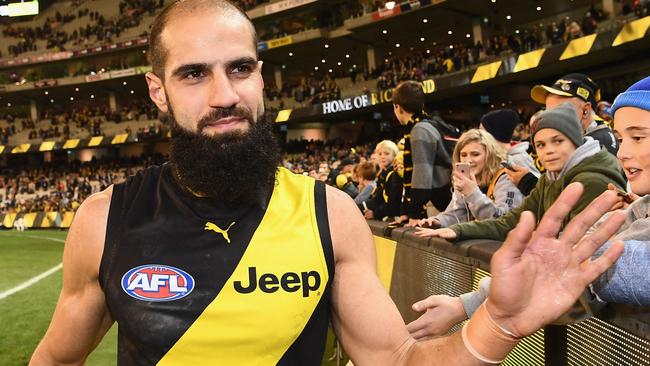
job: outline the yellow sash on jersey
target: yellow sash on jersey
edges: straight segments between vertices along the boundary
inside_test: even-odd
[[[279,168],[277,182],[266,212],[239,264],[218,295],[157,365],[275,365],[301,333],[322,297],[329,278],[326,261],[323,252],[315,214],[314,193],[314,180],[303,176],[291,174],[287,169]],[[314,289],[304,296],[305,284],[293,292],[284,291],[281,286],[273,293],[262,292],[259,285],[252,293],[241,294],[235,290],[235,280],[248,285],[250,266],[256,269],[258,282],[262,274],[273,274],[278,278],[289,272],[297,273],[300,278],[302,272],[316,271],[320,277],[320,285],[316,289],[314,277],[310,284]],[[288,276],[293,278],[292,289],[297,286],[295,277]]]

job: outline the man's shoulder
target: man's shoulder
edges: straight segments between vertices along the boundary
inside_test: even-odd
[[[370,238],[372,238],[369,228],[358,207],[348,194],[330,186],[326,186],[326,190],[328,218],[334,253],[335,262],[348,259],[355,256],[357,245],[363,245]]]
[[[87,215],[92,216],[106,212],[107,213],[110,207],[110,204],[112,197],[114,185],[111,185],[104,190],[100,192],[94,193],[84,200],[78,209],[76,213],[75,217],[79,216],[83,216]]]

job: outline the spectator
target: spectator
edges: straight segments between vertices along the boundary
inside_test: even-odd
[[[366,209],[363,204],[370,200],[372,192],[375,190],[376,186],[375,180],[377,176],[376,168],[374,163],[370,162],[365,162],[357,165],[356,170],[356,174],[358,181],[358,186],[357,186],[359,193],[354,199],[355,203],[359,206],[362,212]]]
[[[590,138],[585,138],[577,116],[572,106],[567,103],[539,114],[533,136],[534,143],[546,172],[539,180],[536,187],[520,206],[497,219],[452,225],[448,228],[435,230],[419,228],[425,236],[437,236],[449,239],[462,240],[477,238],[493,240],[504,240],[508,232],[514,228],[522,212],[527,211],[533,212],[538,222],[567,185],[573,182],[581,182],[585,189],[580,199],[566,218],[569,220],[579,213],[598,196],[607,189],[609,182],[619,189],[625,186],[625,180],[621,174],[618,162],[610,153],[602,150],[597,142]]]
[[[451,199],[450,180],[450,172],[451,158],[444,145],[443,137],[431,121],[431,117],[424,114],[424,94],[421,84],[415,81],[406,81],[397,86],[393,95],[393,104],[395,116],[401,125],[406,127],[407,131],[405,135],[404,160],[405,171],[404,178],[404,196],[400,222],[414,226],[421,218],[425,217],[424,206],[430,200],[436,208],[441,211],[448,205]]]
[[[446,227],[454,224],[476,220],[494,219],[503,215],[521,204],[524,197],[508,178],[500,164],[506,157],[506,151],[489,133],[473,128],[462,135],[456,145],[452,159],[454,166],[458,163],[466,163],[471,166],[467,176],[455,169],[453,170],[452,179],[454,190],[451,202],[444,211],[436,215],[420,221],[419,226],[435,228]],[[418,232],[418,236],[427,232]]]
[[[548,110],[564,103],[569,102],[574,108],[579,117],[585,135],[590,137],[599,142],[602,147],[606,148],[609,152],[615,156],[618,148],[618,143],[612,132],[609,128],[595,113],[596,104],[600,99],[600,88],[593,80],[584,74],[576,73],[572,73],[563,76],[555,82],[552,86],[536,85],[531,90],[531,98],[536,102],[545,105]]]
[[[480,122],[480,127],[493,135],[507,153],[505,161],[509,164],[505,172],[523,195],[527,196],[535,185],[540,176],[540,172],[536,167],[533,159],[529,154],[530,145],[528,141],[522,141],[517,143],[513,143],[512,136],[514,129],[519,123],[519,116],[514,110],[507,109],[493,111],[482,116]],[[512,178],[513,174],[520,172],[525,173],[528,178],[524,179],[516,180]]]
[[[399,170],[394,169],[394,163],[398,155],[398,148],[396,144],[389,140],[385,140],[377,144],[375,151],[377,158],[377,163],[380,169],[377,179],[375,192],[374,190],[369,201],[367,203],[367,208],[364,212],[365,219],[375,219],[382,220],[387,217],[393,219],[399,215],[403,188],[402,176],[400,175]]]

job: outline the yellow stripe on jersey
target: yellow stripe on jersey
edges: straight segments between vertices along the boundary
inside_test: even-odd
[[[218,295],[157,365],[173,365],[275,365],[302,332],[324,293],[329,276],[316,220],[314,196],[314,180],[281,168],[278,172],[278,180],[265,214],[239,264]]]

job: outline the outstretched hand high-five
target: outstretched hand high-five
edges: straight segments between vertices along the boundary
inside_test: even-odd
[[[496,322],[509,331],[519,336],[527,336],[561,316],[578,298],[586,286],[609,268],[618,258],[624,250],[622,242],[614,243],[604,254],[594,261],[588,261],[593,253],[604,243],[609,240],[625,220],[625,213],[615,211],[606,222],[590,235],[584,236],[588,229],[617,203],[616,192],[606,191],[578,215],[573,218],[558,238],[562,223],[582,194],[583,188],[580,183],[573,183],[567,187],[543,217],[539,225],[535,229],[535,218],[531,212],[523,212],[516,228],[510,232],[502,247],[493,256],[491,262],[492,283],[486,306]]]

